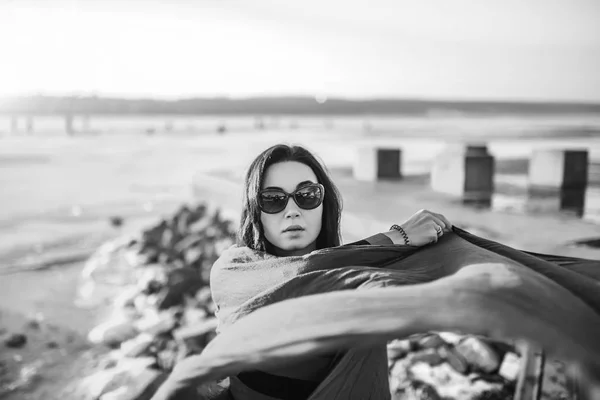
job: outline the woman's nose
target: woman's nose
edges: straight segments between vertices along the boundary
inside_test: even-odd
[[[286,218],[290,218],[299,217],[300,213],[295,202],[291,201],[289,201],[285,211],[285,216]]]
[[[299,211],[295,209],[291,209],[286,211],[285,216],[287,218],[292,218],[299,217],[300,215]]]

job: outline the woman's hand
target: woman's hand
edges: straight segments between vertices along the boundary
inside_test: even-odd
[[[453,226],[447,218],[443,215],[426,210],[419,210],[405,222],[400,225],[403,228],[407,235],[411,246],[422,246],[430,243],[434,243],[446,232],[450,232]],[[404,243],[403,238],[394,243]]]

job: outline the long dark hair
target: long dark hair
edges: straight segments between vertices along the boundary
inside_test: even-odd
[[[340,193],[330,177],[326,168],[311,152],[300,146],[290,146],[283,144],[278,144],[267,149],[257,156],[250,166],[245,177],[242,211],[238,236],[238,244],[260,251],[266,251],[266,241],[260,217],[261,213],[258,204],[258,194],[262,187],[265,172],[271,165],[281,162],[294,161],[302,163],[311,168],[318,180],[325,188],[325,194],[323,202],[322,227],[316,242],[317,249],[340,246],[340,225],[342,206],[342,201]]]

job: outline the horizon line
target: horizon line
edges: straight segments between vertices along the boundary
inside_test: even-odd
[[[202,100],[220,100],[241,101],[265,99],[311,99],[317,102],[322,103],[333,101],[360,102],[397,101],[432,103],[440,102],[447,103],[479,103],[514,104],[546,104],[583,105],[600,106],[600,100],[550,99],[538,99],[530,98],[526,99],[516,98],[479,98],[475,97],[469,98],[444,97],[404,96],[342,96],[338,95],[330,96],[323,94],[312,95],[308,94],[267,94],[245,95],[228,95],[162,96],[124,96],[96,93],[52,94],[38,93],[34,94],[20,94],[0,96],[0,101],[7,100],[42,98],[63,99],[89,99],[135,101],[150,101],[174,103],[179,101]]]

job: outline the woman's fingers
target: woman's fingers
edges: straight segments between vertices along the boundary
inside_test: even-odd
[[[438,230],[437,226],[434,226],[430,229],[434,232],[431,235],[431,241],[434,243],[436,243],[438,240],[440,236],[439,232],[438,234]]]
[[[444,215],[430,211],[426,210],[422,210],[421,212],[432,219],[445,231],[449,231],[452,229],[453,225]]]
[[[403,225],[411,243],[418,246],[433,242],[434,244],[442,236],[444,232],[448,232],[452,230],[452,225],[447,218],[440,214],[423,209],[414,214],[410,219],[403,224]]]
[[[453,225],[444,215],[437,213],[433,213],[431,214],[443,221],[444,221],[445,225],[445,228],[449,231],[452,229]]]
[[[442,230],[443,231],[447,229],[447,225],[445,221],[437,216],[437,214],[433,214],[433,212],[430,216],[431,219],[435,225],[440,227]]]

